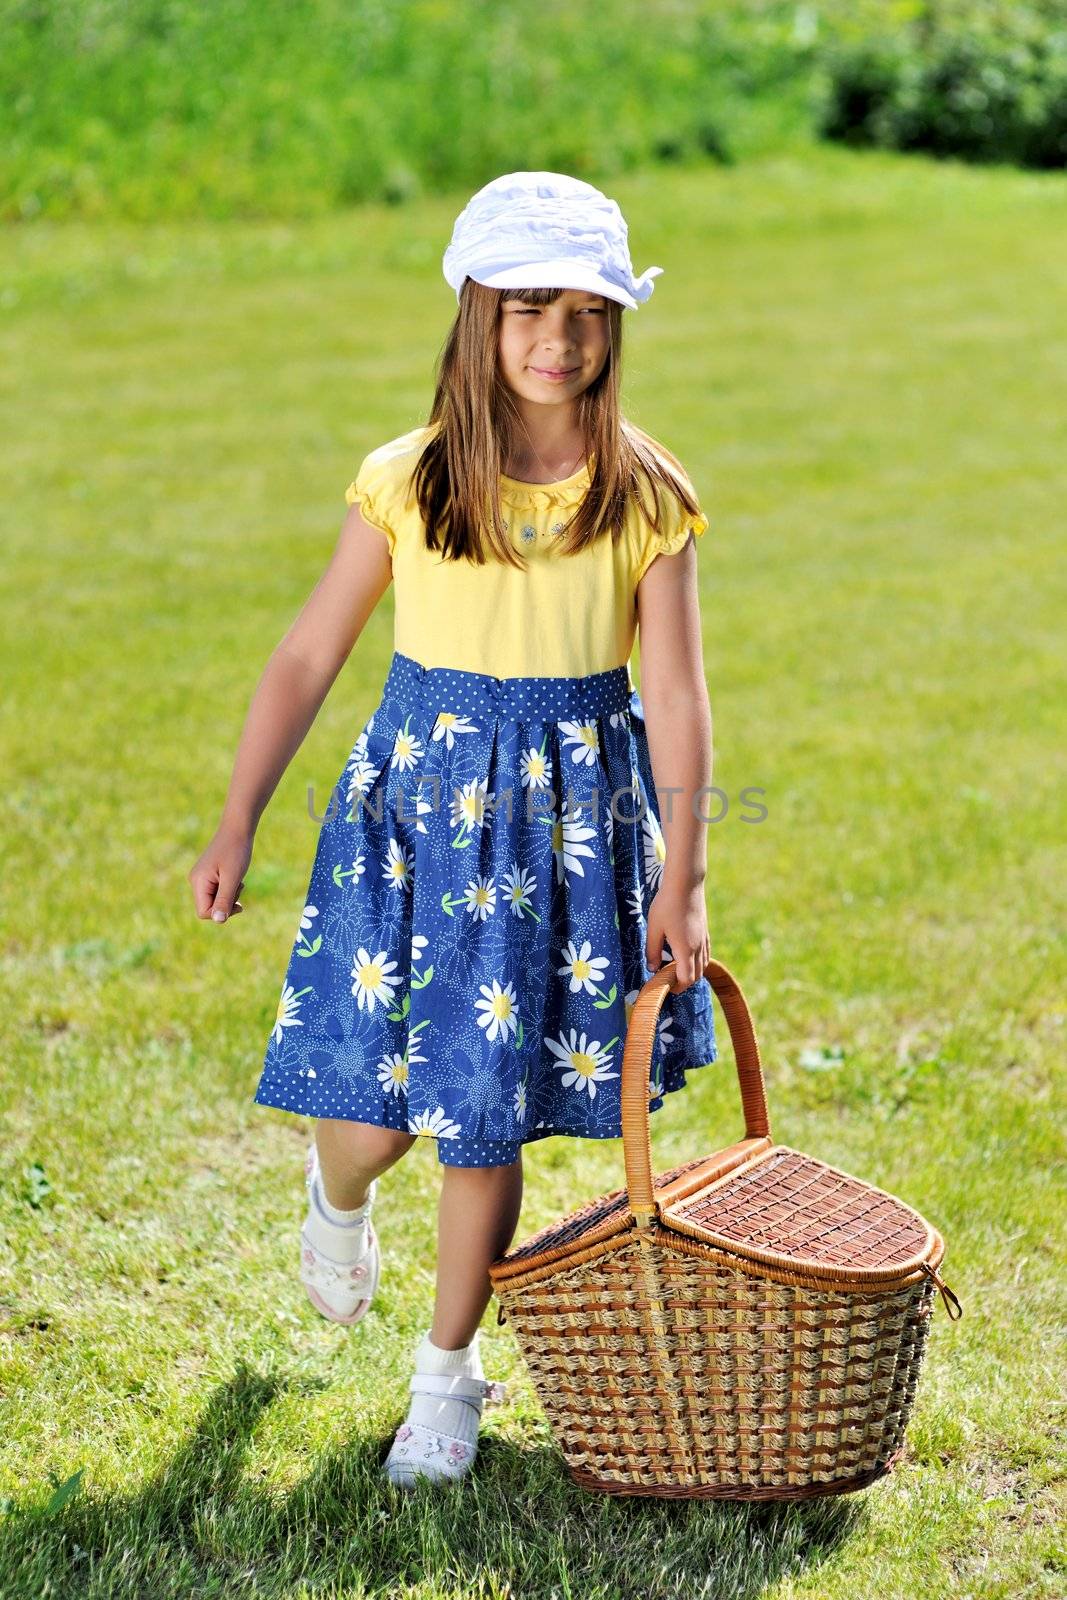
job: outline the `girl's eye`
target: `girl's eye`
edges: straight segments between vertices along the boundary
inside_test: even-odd
[[[539,315],[541,307],[525,307],[523,308],[517,308],[516,314],[521,316],[530,315]],[[605,309],[601,307],[581,307],[579,310],[602,316],[606,314]]]

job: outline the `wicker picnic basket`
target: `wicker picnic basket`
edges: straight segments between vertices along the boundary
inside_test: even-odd
[[[585,1489],[613,1494],[782,1500],[855,1491],[890,1471],[901,1453],[929,1331],[936,1285],[954,1321],[963,1311],[937,1270],[945,1251],[941,1234],[895,1196],[772,1139],[758,1048],[747,1003],[732,973],[714,959],[704,969],[729,1024],[745,1119],[745,1139],[653,1177],[649,1133],[650,1065],[657,1015],[677,976],[673,961],[662,966],[640,990],[627,1031],[620,1086],[626,1187],[600,1197],[509,1250],[489,1267],[501,1322],[509,1321],[572,1478]]]

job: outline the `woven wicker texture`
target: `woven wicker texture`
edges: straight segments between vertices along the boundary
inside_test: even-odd
[[[789,1257],[850,1267],[885,1267],[910,1261],[927,1250],[931,1234],[920,1216],[894,1197],[787,1147],[777,1146],[760,1162],[723,1180],[712,1189],[674,1208],[673,1214],[729,1242]]]
[[[622,1067],[624,1187],[590,1202],[523,1242],[489,1267],[503,1320],[510,1321],[567,1466],[582,1487],[615,1494],[783,1499],[856,1490],[890,1470],[902,1448],[931,1322],[935,1284],[950,1310],[960,1304],[936,1271],[945,1243],[918,1213],[888,1193],[772,1140],[758,1048],[746,1001],[729,970],[712,960],[705,970],[730,1025],[745,1121],[745,1139],[652,1177],[647,1084],[656,1017],[676,972],[670,962],[645,983],[631,1014]]]
[[[737,1497],[778,1498],[882,1472],[900,1446],[916,1388],[934,1290],[931,1284],[866,1299],[772,1283],[664,1245],[648,1247],[634,1238],[590,1264],[530,1288],[508,1315],[567,1466],[615,1488],[734,1491]]]
[[[619,1230],[611,1225],[629,1218],[629,1208],[626,1188],[620,1188],[590,1202],[561,1220],[549,1224],[507,1253],[507,1262],[514,1264],[533,1256],[545,1257],[547,1252],[557,1253],[579,1239],[587,1242],[590,1238]],[[704,1167],[703,1158],[697,1158],[667,1171],[659,1180],[661,1184],[680,1175]]]

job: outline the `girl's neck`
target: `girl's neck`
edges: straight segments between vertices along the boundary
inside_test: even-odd
[[[515,439],[505,458],[502,470],[506,475],[520,481],[549,483],[568,478],[578,471],[585,457],[585,442],[580,433],[571,430],[567,433],[557,433],[550,436],[530,436]]]

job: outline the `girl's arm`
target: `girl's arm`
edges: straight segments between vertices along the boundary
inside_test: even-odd
[[[692,535],[679,553],[657,555],[636,588],[640,637],[640,691],[656,790],[659,797],[666,855],[661,884],[649,908],[646,956],[654,971],[661,965],[665,937],[676,961],[678,987],[685,988],[701,977],[710,957],[705,894],[708,795],[699,792],[712,782],[712,718],[704,674],[695,544]]]
[[[357,504],[348,510],[332,559],[299,614],[272,653],[253,696],[241,734],[227,796],[216,833],[189,873],[198,918],[224,922],[229,914],[242,909],[237,897],[250,861],[256,828],[270,797],[303,740],[331,686],[393,574],[386,538],[381,530],[363,520]]]

